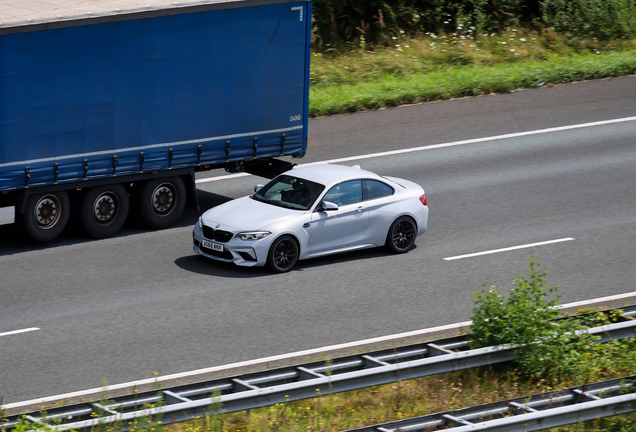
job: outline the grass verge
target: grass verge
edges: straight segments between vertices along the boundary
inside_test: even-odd
[[[551,381],[545,380],[527,380],[517,374],[515,370],[504,367],[497,367],[457,372],[405,381],[344,393],[321,395],[312,399],[286,403],[247,412],[229,413],[222,416],[200,418],[191,422],[166,426],[165,430],[172,432],[205,432],[209,431],[246,432],[266,431],[271,432],[343,431],[355,428],[492,402],[584,384],[584,381],[574,380]],[[605,343],[602,354],[598,354],[595,380],[619,378],[636,372],[635,339]],[[599,431],[636,431],[636,416],[631,414],[551,429],[558,432]]]
[[[628,75],[636,73],[636,54],[632,52],[614,52],[600,55],[591,54],[552,59],[534,63],[506,64],[487,67],[479,66],[475,67],[465,66],[443,71],[399,77],[389,75],[375,82],[344,86],[336,85],[310,89],[310,116],[314,117],[382,108],[407,104],[442,100],[493,93],[507,93],[515,90],[587,80]]]
[[[593,41],[580,41],[575,44],[557,35],[529,33],[512,29],[505,34],[488,36],[474,36],[470,33],[438,37],[433,34],[418,40],[396,39],[396,46],[369,51],[354,50],[346,53],[313,53],[309,107],[310,117],[361,111],[408,104],[495,93],[506,93],[516,90],[595,79],[636,74],[636,40],[603,45]]]

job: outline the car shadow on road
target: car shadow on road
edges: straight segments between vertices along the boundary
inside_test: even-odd
[[[240,267],[231,263],[213,260],[196,254],[179,258],[174,261],[177,266],[186,271],[203,275],[209,276],[233,278],[250,278],[261,277],[273,274],[263,267]]]
[[[195,254],[182,257],[175,260],[175,264],[182,269],[186,271],[208,276],[234,278],[252,278],[272,276],[279,276],[284,277],[285,274],[279,274],[271,272],[267,267],[241,267],[230,263],[218,261]],[[290,273],[300,272],[315,268],[343,263],[381,258],[392,254],[384,248],[375,248],[343,253],[299,261]],[[412,250],[416,249],[418,245],[415,245]]]
[[[300,270],[329,265],[333,264],[375,259],[394,255],[384,247],[376,247],[378,248],[364,249],[364,250],[341,253],[305,260],[298,263],[296,268]],[[414,245],[410,251],[417,249],[417,245]]]

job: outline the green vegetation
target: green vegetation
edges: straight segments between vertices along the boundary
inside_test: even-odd
[[[547,0],[545,4],[543,18],[545,26],[553,28],[558,32],[573,38],[592,37],[602,40],[614,40],[633,36],[636,32],[636,3],[629,0]]]
[[[316,0],[314,4],[313,51],[311,70],[310,116],[318,116],[375,109],[399,105],[494,93],[594,79],[636,74],[636,4],[630,0],[548,0],[541,2],[526,0],[370,0],[363,2],[332,0]]]
[[[410,39],[403,35],[394,39],[394,46],[378,48],[373,51],[356,49],[345,52],[317,52],[312,55],[310,99],[310,115],[314,117],[415,103],[494,93],[505,93],[517,90],[587,80],[636,74],[636,39],[603,43],[593,40],[574,43],[564,36],[549,32],[536,32],[513,28],[499,34],[475,35],[474,30],[462,27],[459,33],[439,36],[429,34],[419,39]]]
[[[303,401],[291,402],[242,413],[225,414],[222,431],[227,432],[335,432],[444,411],[493,402],[556,389],[542,381],[527,383],[514,374],[503,371],[465,371],[438,376],[411,380],[368,389],[323,396]],[[631,414],[617,417],[601,419],[558,428],[558,432],[601,431],[620,431],[624,432],[636,430],[636,415]],[[172,432],[198,432],[217,431],[214,418],[207,417],[190,422],[166,426],[162,430]],[[623,349],[634,349],[633,343]]]
[[[614,350],[625,348],[621,343],[597,344],[593,341],[600,338],[584,333],[577,334],[576,330],[610,324],[620,317],[621,311],[591,313],[569,317],[556,321],[564,315],[558,306],[560,295],[547,302],[547,297],[556,291],[556,287],[546,288],[547,273],[540,270],[540,265],[531,258],[529,264],[528,277],[519,276],[513,281],[514,287],[506,298],[496,284],[485,290],[486,282],[475,295],[475,307],[473,317],[472,332],[469,336],[473,348],[506,344],[519,345],[520,358],[515,361],[515,373],[521,378],[527,380],[542,380],[556,386],[564,382],[592,382],[606,379],[609,368],[623,370],[623,362],[631,372],[636,364],[636,353],[628,352],[618,353]]]
[[[318,51],[330,48],[388,46],[393,45],[392,37],[405,33],[410,37],[419,37],[425,33],[450,34],[457,31],[460,27],[473,28],[480,34],[487,34],[515,27],[533,30],[545,30],[552,29],[571,38],[594,38],[606,41],[636,36],[636,4],[630,0],[419,0],[367,0],[363,1],[315,0],[313,7],[313,43]]]

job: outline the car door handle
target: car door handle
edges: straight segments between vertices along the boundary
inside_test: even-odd
[[[308,222],[309,223],[304,223],[303,226],[303,228],[308,228],[310,227],[310,223]]]
[[[361,206],[357,208],[357,211],[360,212],[364,210],[364,206]]]

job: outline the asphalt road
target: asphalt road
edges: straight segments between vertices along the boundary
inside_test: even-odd
[[[633,284],[636,262],[636,120],[537,134],[532,131],[636,116],[636,76],[533,90],[310,120],[309,154],[302,163],[524,132],[529,134],[346,162],[380,173],[413,180],[425,187],[430,208],[429,231],[417,239],[416,249],[397,257],[376,249],[301,262],[293,272],[277,276],[260,269],[239,268],[194,256],[191,247],[191,228],[199,214],[189,209],[176,227],[158,232],[142,231],[130,222],[115,239],[89,241],[71,226],[60,238],[46,245],[35,245],[21,238],[12,227],[0,227],[0,333],[38,326],[38,331],[0,336],[0,394],[7,403],[98,387],[106,380],[112,384],[185,371],[469,320],[473,304],[473,291],[487,280],[508,290],[515,275],[524,274],[531,254],[548,270],[548,284],[558,286],[564,303],[635,291]],[[201,209],[247,194],[261,178],[247,177],[199,183]],[[568,237],[576,240],[452,261],[442,258]]]

